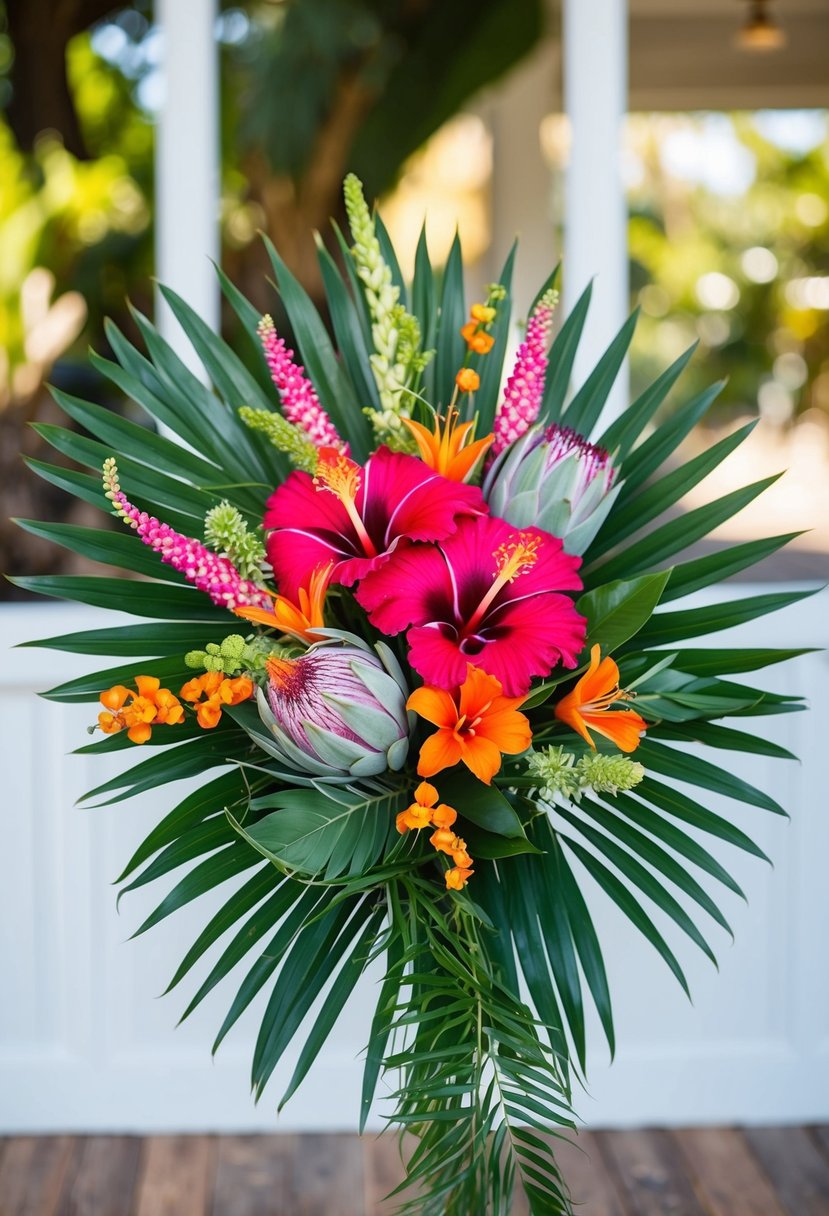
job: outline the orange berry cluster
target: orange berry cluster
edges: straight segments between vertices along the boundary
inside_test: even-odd
[[[105,710],[98,715],[98,725],[105,734],[114,734],[126,728],[131,743],[145,744],[151,737],[154,725],[175,725],[184,721],[185,709],[178,697],[168,689],[161,687],[159,678],[148,676],[136,676],[136,691],[121,685],[114,685],[99,696]],[[206,730],[217,726],[224,706],[238,704],[253,695],[254,684],[248,677],[242,676],[230,679],[217,672],[210,672],[188,682],[181,688],[179,696],[195,709],[199,725]]]
[[[205,729],[212,729],[218,725],[224,706],[236,705],[250,698],[254,690],[253,682],[247,677],[243,676],[229,678],[218,672],[208,672],[187,682],[181,689],[180,696],[196,710],[198,724]]]
[[[473,860],[467,850],[466,842],[451,830],[457,818],[456,810],[444,803],[439,803],[438,791],[430,783],[423,781],[416,788],[414,796],[415,800],[408,808],[397,815],[396,822],[397,831],[403,834],[409,830],[418,830],[432,825],[435,829],[429,840],[435,849],[451,857],[453,864],[445,873],[446,889],[462,890],[472,874]]]
[[[184,709],[179,700],[169,689],[161,688],[159,678],[139,675],[135,680],[136,692],[122,685],[115,685],[101,694],[100,699],[106,710],[98,715],[98,722],[102,731],[107,734],[117,733],[126,727],[129,739],[134,743],[143,744],[151,738],[153,724],[175,725],[184,719]]]

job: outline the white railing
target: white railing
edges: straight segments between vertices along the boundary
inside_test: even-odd
[[[38,699],[33,693],[84,672],[96,661],[40,650],[8,650],[20,640],[100,625],[101,613],[70,606],[39,604],[0,608],[0,737],[4,758],[3,830],[0,863],[0,1131],[230,1129],[274,1128],[279,1077],[257,1111],[248,1094],[249,1062],[259,1003],[210,1062],[209,1046],[233,994],[225,983],[181,1029],[174,1024],[194,986],[156,1000],[211,911],[205,898],[132,943],[125,941],[163,893],[164,884],[127,896],[118,915],[111,885],[131,851],[181,791],[172,786],[120,805],[91,810],[72,807],[76,797],[123,765],[125,757],[76,757],[66,753],[86,742],[93,706],[67,707]],[[825,938],[829,915],[829,819],[825,777],[829,660],[819,653],[759,674],[757,684],[807,694],[811,712],[749,721],[802,756],[802,764],[739,758],[733,768],[771,792],[791,813],[792,821],[710,799],[748,830],[775,860],[775,869],[732,853],[727,859],[749,900],[728,899],[725,910],[735,930],[736,944],[714,927],[721,972],[682,945],[695,1002],[691,1007],[658,959],[597,895],[592,901],[605,947],[617,1014],[619,1054],[611,1069],[598,1051],[579,1110],[589,1124],[813,1120],[829,1118],[829,975],[825,963]],[[352,1128],[358,1106],[360,1059],[374,988],[365,983],[313,1072],[278,1122],[282,1128]],[[825,592],[723,638],[737,645],[826,646],[829,642],[829,596]]]

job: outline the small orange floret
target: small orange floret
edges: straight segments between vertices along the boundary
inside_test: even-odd
[[[495,340],[493,336],[480,328],[478,322],[470,321],[461,327],[460,333],[465,340],[470,351],[482,355],[486,354],[494,347]]]
[[[600,645],[594,645],[591,650],[591,660],[587,671],[576,683],[574,687],[555,707],[555,716],[576,731],[595,751],[595,744],[590,734],[591,730],[611,740],[621,751],[632,752],[638,747],[647,724],[635,711],[627,709],[612,709],[613,703],[628,700],[632,697],[619,688],[619,668],[610,656],[601,661]]]
[[[427,778],[462,761],[483,783],[489,784],[501,766],[502,754],[519,754],[529,746],[532,736],[528,718],[517,710],[526,697],[509,698],[503,695],[500,681],[487,673],[469,664],[465,681],[454,693],[428,685],[415,689],[406,705],[439,729],[422,744],[417,773]]]
[[[471,869],[453,867],[445,872],[445,881],[447,890],[462,890],[466,885],[473,872]]]
[[[476,303],[470,307],[470,316],[475,321],[484,324],[489,324],[493,322],[496,316],[496,309],[492,306]]]
[[[106,710],[98,715],[98,725],[105,734],[113,734],[125,729],[130,740],[137,744],[143,744],[151,738],[153,725],[175,725],[183,720],[184,710],[178,698],[168,689],[162,688],[158,677],[138,676],[135,680],[137,692],[122,685],[115,685],[101,694],[100,699]]]
[[[455,378],[455,382],[461,393],[469,393],[477,391],[480,386],[480,377],[477,372],[470,368],[462,368],[458,372]]]
[[[195,708],[199,726],[205,729],[214,729],[220,721],[223,707],[227,705],[236,705],[248,699],[253,695],[254,683],[249,677],[243,676],[232,678],[225,677],[221,672],[208,672],[203,675],[190,680],[180,690],[181,697]]]

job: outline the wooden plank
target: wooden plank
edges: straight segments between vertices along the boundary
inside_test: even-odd
[[[145,1139],[135,1194],[135,1216],[210,1216],[215,1167],[215,1142],[209,1136],[153,1136]]]
[[[77,1167],[69,1184],[65,1187],[56,1211],[59,1216],[130,1216],[141,1148],[140,1138],[132,1136],[90,1136],[83,1140],[77,1160]]]
[[[801,1127],[760,1127],[743,1129],[744,1136],[774,1185],[781,1203],[795,1216],[829,1216],[829,1162],[807,1131]]]
[[[789,1216],[779,1202],[771,1185],[739,1131],[728,1128],[699,1128],[673,1133],[685,1159],[697,1194],[709,1216]]]
[[[390,1216],[401,1199],[384,1201],[386,1197],[405,1177],[405,1167],[401,1158],[399,1137],[393,1130],[383,1135],[365,1135],[362,1139],[365,1208],[366,1216]]]
[[[289,1216],[365,1216],[364,1199],[363,1162],[358,1138],[349,1134],[315,1134],[299,1135],[299,1148],[295,1164],[293,1203]]]
[[[293,1197],[294,1159],[297,1151],[296,1138],[290,1135],[251,1135],[247,1136],[221,1136],[217,1143],[215,1178],[212,1209],[213,1216],[295,1216]]]
[[[707,1216],[706,1210],[700,1204],[675,1141],[663,1130],[637,1130],[599,1133],[597,1138],[629,1210],[639,1216]]]
[[[72,1162],[78,1146],[77,1141],[67,1136],[9,1137],[0,1160],[0,1216],[53,1216],[65,1184],[71,1173]]]
[[[597,1135],[586,1132],[580,1132],[573,1140],[557,1140],[554,1150],[559,1167],[570,1193],[575,1211],[582,1216],[629,1216],[628,1208],[624,1203],[614,1178],[608,1167],[602,1143]]]

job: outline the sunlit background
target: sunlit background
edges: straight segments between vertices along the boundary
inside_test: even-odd
[[[337,188],[343,170],[357,168],[380,203],[408,271],[424,215],[433,257],[444,258],[457,228],[462,236],[471,290],[494,278],[518,226],[525,239],[524,283],[531,281],[535,263],[559,249],[569,132],[562,110],[556,13],[528,0],[477,5],[484,32],[470,31],[463,4],[450,5],[424,29],[385,26],[378,6],[349,0],[315,0],[301,5],[262,2],[224,8],[216,28],[222,51],[222,261],[234,281],[263,311],[277,306],[264,276],[260,229],[274,237],[313,295],[318,291],[310,232],[340,214]],[[686,455],[751,418],[760,422],[748,443],[695,491],[694,503],[787,466],[790,470],[771,490],[721,529],[721,538],[811,529],[763,574],[820,576],[829,544],[829,117],[825,108],[723,109],[722,100],[743,94],[691,84],[686,91],[703,108],[632,112],[626,122],[624,166],[628,194],[631,304],[642,309],[630,366],[633,394],[694,340],[700,347],[683,383],[686,395],[721,377],[729,382],[710,420],[689,438]],[[22,472],[19,455],[52,460],[42,436],[28,426],[56,421],[44,384],[49,379],[71,392],[99,398],[106,391],[85,359],[88,346],[106,355],[105,315],[132,334],[127,301],[151,313],[153,260],[153,123],[163,99],[162,48],[149,3],[120,8],[92,2],[72,5],[74,26],[33,74],[29,28],[45,5],[33,1],[0,9],[0,296],[0,472],[9,514],[82,518],[86,508]],[[349,105],[343,82],[354,63],[368,74],[367,92],[342,130],[342,163],[312,190],[308,162],[335,104]],[[15,533],[4,520],[0,534],[0,565],[12,574],[55,568],[56,554],[47,544]],[[786,44],[763,53],[730,44],[723,52],[777,64],[770,100],[784,96]],[[442,84],[442,63],[424,53],[464,28],[467,36],[454,42],[452,87]],[[631,23],[632,103],[662,96],[658,87],[637,81],[637,24]],[[662,4],[639,3],[643,44]],[[65,65],[66,89],[45,88],[47,77]],[[509,8],[511,33],[493,45]],[[765,94],[755,82],[743,92],[752,102]],[[722,28],[740,37],[736,12]],[[131,403],[108,400],[112,408],[133,413]],[[227,337],[241,340],[226,316]],[[686,22],[695,8],[681,5]]]

